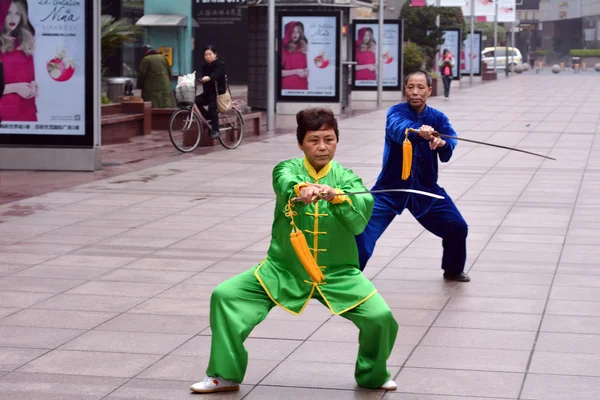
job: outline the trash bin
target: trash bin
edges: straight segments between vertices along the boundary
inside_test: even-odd
[[[134,81],[130,78],[120,77],[110,77],[105,80],[107,85],[107,97],[115,104],[118,100],[118,96],[125,96],[126,85],[132,85]]]
[[[580,57],[572,57],[572,67],[575,68],[575,65],[580,65]]]

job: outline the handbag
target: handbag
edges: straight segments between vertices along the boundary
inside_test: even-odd
[[[223,113],[227,112],[231,109],[233,104],[229,88],[227,81],[227,75],[225,75],[226,91],[224,94],[218,94],[218,88],[217,81],[215,81],[215,91],[217,98],[217,109],[219,113]]]

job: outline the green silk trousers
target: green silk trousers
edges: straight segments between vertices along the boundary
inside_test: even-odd
[[[216,376],[239,383],[243,382],[248,362],[248,353],[243,343],[255,327],[266,318],[269,312],[275,305],[255,276],[255,267],[218,285],[211,296],[210,319],[212,334],[211,355],[206,374],[212,377]],[[359,329],[359,348],[357,361],[355,367],[355,379],[359,386],[374,389],[378,389],[392,377],[385,364],[392,351],[398,330],[398,326],[388,306],[379,293],[375,293],[365,301],[340,315],[353,322]],[[315,290],[312,297],[326,305],[319,292]]]

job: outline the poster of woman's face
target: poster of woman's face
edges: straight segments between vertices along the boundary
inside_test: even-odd
[[[355,20],[354,39],[354,60],[357,64],[354,67],[354,87],[363,90],[375,90],[378,84],[379,65],[377,60],[381,59],[383,66],[383,86],[389,88],[398,86],[400,79],[400,74],[399,70],[400,62],[400,37],[401,31],[399,22],[388,22],[384,23],[382,46],[382,54],[379,58],[379,24],[370,22],[363,22],[360,20]]]
[[[279,98],[302,97],[335,97],[336,93],[338,37],[336,16],[321,16],[317,15],[286,15],[281,17],[281,29],[280,68],[279,72],[280,86]]]
[[[86,19],[85,8],[92,5],[87,0],[69,1],[54,1],[0,0],[0,60],[4,64],[5,78],[5,87],[4,94],[0,100],[0,114],[3,124],[0,128],[0,134],[73,135],[85,135],[85,75],[82,68],[85,55],[85,26]],[[10,127],[5,125],[11,121]]]

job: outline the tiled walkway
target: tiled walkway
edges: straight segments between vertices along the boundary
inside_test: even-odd
[[[441,241],[424,231],[408,214],[398,218],[382,238],[366,271],[393,310],[401,328],[389,366],[399,385],[397,393],[357,390],[353,377],[358,330],[317,303],[311,304],[300,318],[275,309],[247,340],[251,360],[242,392],[210,397],[216,399],[441,400],[526,399],[597,400],[600,396],[600,217],[600,76],[527,75],[452,93],[451,102],[432,102],[447,113],[462,136],[548,153],[559,160],[554,162],[497,149],[460,143],[452,161],[441,169],[442,183],[469,223],[468,269],[473,281],[467,284],[445,283],[440,274]],[[0,206],[0,317],[0,396],[1,400],[194,399],[187,387],[203,377],[209,350],[208,303],[213,286],[261,261],[268,246],[273,204],[270,174],[277,161],[299,155],[294,135],[280,135],[230,151],[213,152]],[[372,184],[380,169],[385,110],[342,121],[338,160]]]

